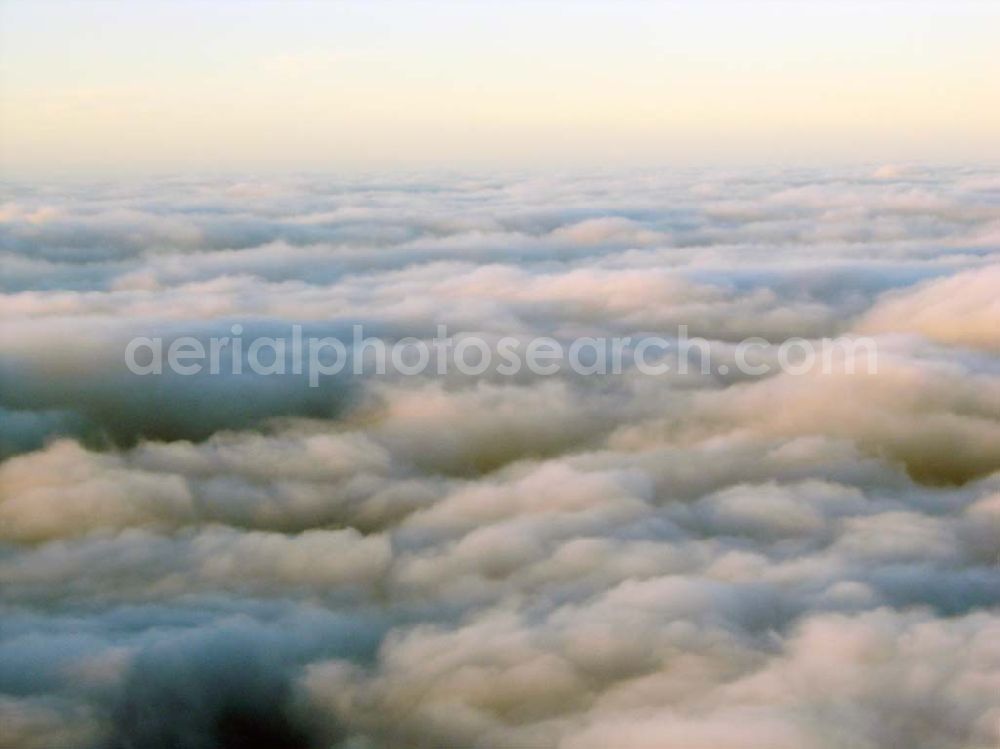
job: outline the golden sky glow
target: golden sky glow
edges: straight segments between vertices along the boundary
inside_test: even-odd
[[[768,2],[504,3],[124,2],[4,0],[0,7],[0,159],[9,173],[238,168],[260,169],[460,165],[711,163],[780,161],[995,160],[1000,153],[1000,2]]]

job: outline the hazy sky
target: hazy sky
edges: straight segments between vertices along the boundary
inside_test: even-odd
[[[3,169],[13,174],[130,170],[255,169],[469,165],[708,163],[934,160],[993,161],[1000,155],[1000,2],[603,2],[198,2],[127,2],[0,0],[0,140]]]

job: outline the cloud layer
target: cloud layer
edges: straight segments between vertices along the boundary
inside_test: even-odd
[[[878,168],[859,171],[384,178],[362,180],[190,181],[124,185],[11,185],[0,210],[3,264],[0,462],[0,721],[11,749],[436,746],[671,749],[992,748],[1000,711],[1000,362],[1000,180],[989,170]],[[719,372],[580,376],[341,376],[313,388],[297,376],[134,376],[124,367],[123,346],[132,336],[222,335],[238,322],[250,334],[283,335],[294,322],[319,335],[340,335],[360,322],[372,336],[431,338],[437,325],[486,337],[671,334],[681,324],[710,341],[712,362],[728,362],[738,339],[871,335],[880,347],[877,373],[726,375]]]

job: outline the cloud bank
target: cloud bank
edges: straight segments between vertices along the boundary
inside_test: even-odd
[[[541,178],[523,174],[135,183],[128,185],[7,185],[0,215],[2,275],[0,361],[0,723],[10,749],[446,746],[661,749],[833,749],[837,747],[979,749],[995,746],[1000,686],[1000,181],[989,169],[884,168],[843,171],[634,173]],[[302,377],[257,375],[136,377],[124,366],[123,346],[133,336],[214,335],[235,325],[268,336],[300,323],[314,334],[339,335],[358,322],[387,339],[432,337],[438,324],[484,337],[655,335],[683,325],[709,341],[713,361],[727,362],[738,339],[869,335],[880,344],[877,373],[744,376],[702,372],[589,376],[343,375],[312,389]]]

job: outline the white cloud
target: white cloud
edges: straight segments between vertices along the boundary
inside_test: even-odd
[[[379,747],[418,746],[709,749],[929,746],[952,749],[993,746],[997,721],[1000,521],[1000,370],[996,362],[1000,288],[993,172],[926,168],[914,170],[529,178],[522,176],[183,181],[152,184],[15,188],[0,213],[4,275],[0,429],[0,584],[0,716],[12,748],[230,747],[248,732],[269,746]],[[713,360],[731,362],[736,339],[872,334],[880,349],[877,374],[777,374],[757,379],[700,374],[519,377],[337,377],[317,389],[292,376],[136,378],[122,368],[122,347],[132,335],[223,334],[233,322],[269,335],[299,321],[327,335],[364,322],[372,335],[430,337],[436,324],[496,337],[668,334],[681,323],[710,340]]]

